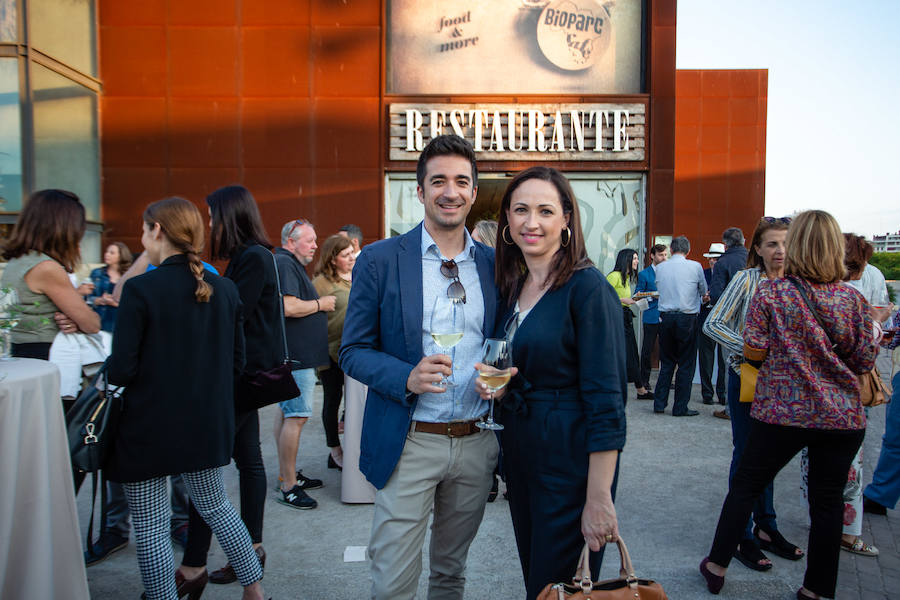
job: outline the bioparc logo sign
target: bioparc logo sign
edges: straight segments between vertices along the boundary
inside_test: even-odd
[[[572,71],[587,69],[592,66],[609,47],[612,34],[609,7],[612,3],[602,4],[593,0],[558,0],[547,3],[539,18],[537,28],[537,38],[540,49],[548,60],[561,69]]]

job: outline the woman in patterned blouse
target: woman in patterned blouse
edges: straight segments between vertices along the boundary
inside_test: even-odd
[[[722,509],[710,554],[699,567],[710,591],[717,594],[724,584],[724,575],[741,537],[755,500],[762,490],[802,448],[808,447],[810,463],[809,496],[811,525],[808,543],[808,564],[803,586],[797,592],[798,599],[834,597],[839,561],[843,502],[842,493],[852,459],[865,437],[865,414],[860,402],[857,375],[873,368],[881,335],[880,327],[870,316],[870,307],[863,297],[840,281],[844,278],[844,240],[835,218],[823,211],[808,211],[796,216],[789,229],[786,242],[785,278],[761,281],[749,307],[744,334],[744,358],[761,363],[751,414],[752,420],[746,447]],[[824,331],[803,298],[805,294],[828,330]]]

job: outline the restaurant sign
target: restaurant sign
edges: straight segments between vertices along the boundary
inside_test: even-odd
[[[524,160],[569,161],[645,161],[645,103],[542,104],[390,104],[389,155],[390,160],[415,160],[429,140],[441,134],[456,134],[470,141],[481,160],[515,161]]]

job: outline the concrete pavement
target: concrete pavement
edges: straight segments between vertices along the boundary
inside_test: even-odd
[[[652,401],[635,401],[632,389],[628,406],[628,441],[622,460],[617,506],[621,534],[628,545],[638,575],[660,581],[672,600],[706,599],[710,597],[696,568],[709,548],[726,489],[731,450],[730,423],[712,417],[713,406],[701,405],[699,387],[695,384],[691,405],[702,413],[691,419],[652,414]],[[326,487],[309,493],[320,502],[317,510],[299,511],[275,502],[275,492],[270,490],[265,515],[264,543],[268,556],[264,584],[267,595],[275,598],[323,600],[368,597],[370,586],[366,562],[343,563],[344,547],[367,545],[372,515],[371,505],[345,505],[340,502],[340,473],[326,469],[327,452],[320,416],[321,388],[317,386],[314,413],[303,432],[298,466],[308,476],[322,478]],[[507,504],[502,498],[487,506],[485,518],[470,551],[465,598],[505,597],[522,598],[524,591]],[[865,515],[863,537],[882,551],[877,559],[841,553],[837,598],[843,600],[900,598],[900,512],[890,510],[887,517]],[[792,599],[801,583],[806,560],[794,562],[772,556],[775,567],[767,573],[757,573],[734,561],[720,597],[736,599]],[[88,569],[89,586],[94,599],[138,598],[142,591],[133,542],[124,550]],[[808,533],[806,505],[800,490],[799,456],[781,472],[775,483],[775,502],[780,530],[790,540],[805,548]],[[878,457],[884,425],[884,407],[872,409],[865,444],[865,483],[869,482]],[[271,485],[278,475],[272,428],[275,406],[261,411],[263,453]],[[241,588],[236,584],[225,586],[208,585],[203,598],[240,598]],[[618,555],[611,548],[604,562],[601,578],[617,577]],[[238,504],[237,471],[232,466],[224,469],[230,498]],[[77,497],[81,522],[85,529],[89,513],[89,485]],[[208,561],[211,570],[221,567],[227,560],[215,541]],[[428,567],[425,552],[419,598],[425,598]],[[182,553],[176,546],[176,563]]]

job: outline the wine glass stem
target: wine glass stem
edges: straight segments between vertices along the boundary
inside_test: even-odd
[[[494,413],[494,393],[495,392],[491,391],[489,403],[489,410],[488,423],[494,424],[494,419],[493,415]]]

